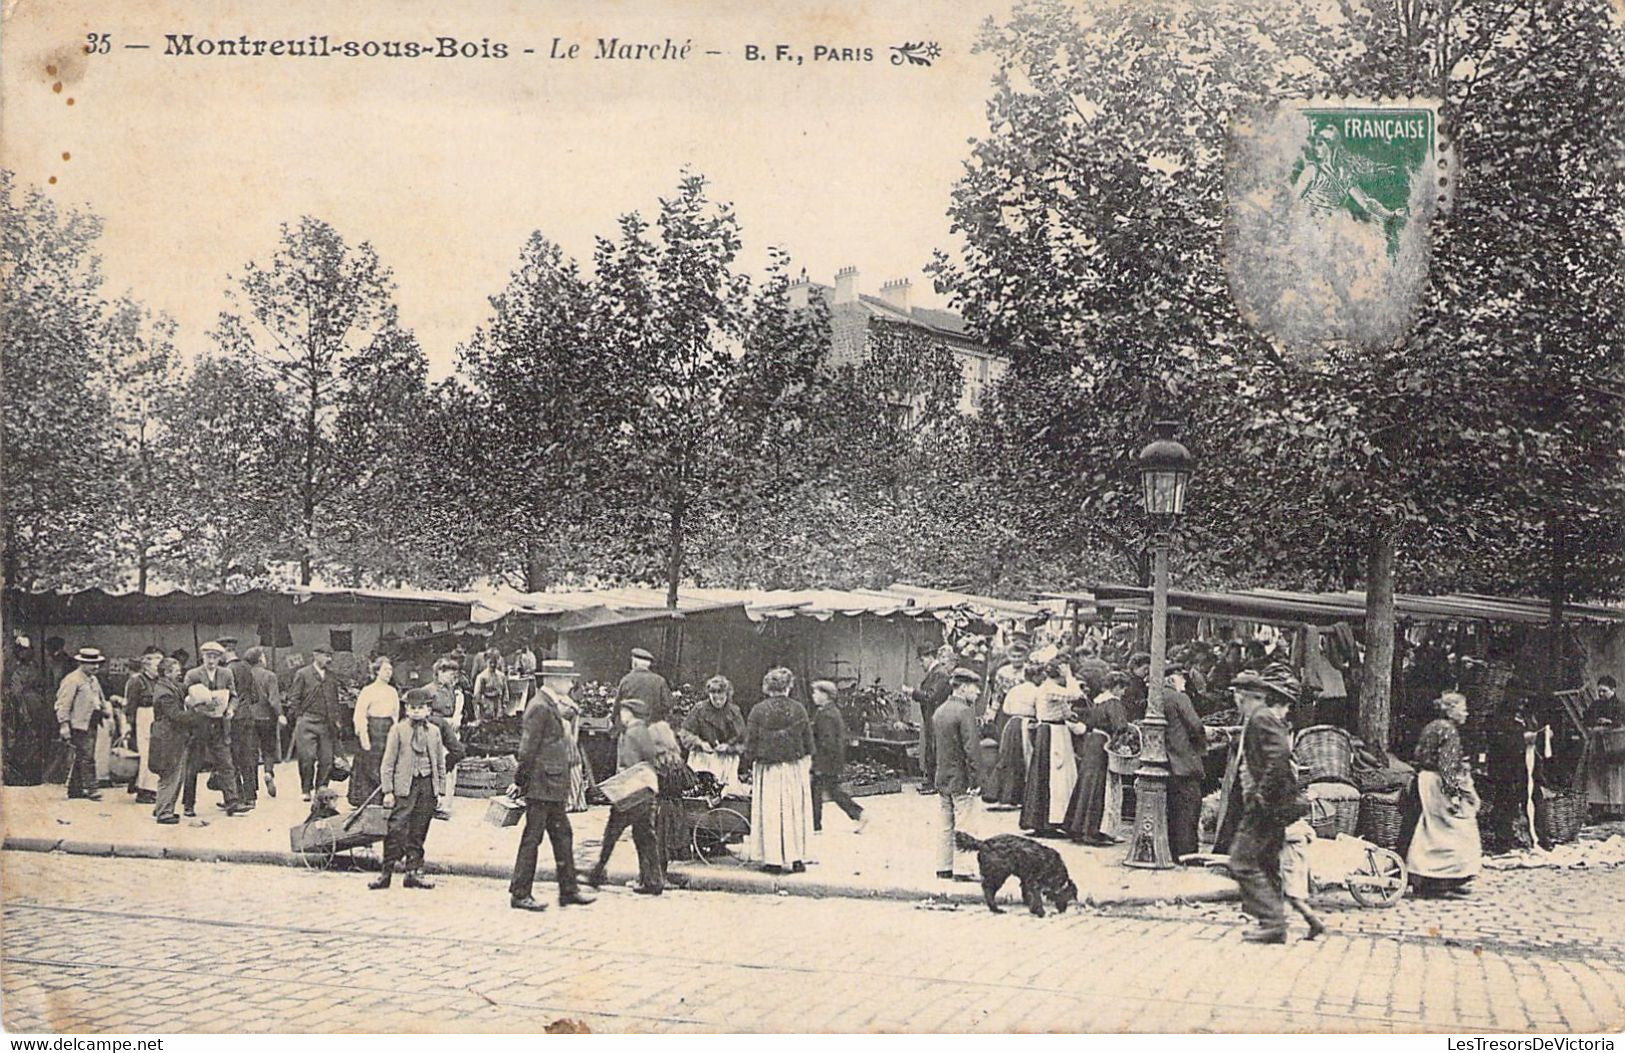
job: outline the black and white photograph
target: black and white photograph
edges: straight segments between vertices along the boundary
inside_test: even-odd
[[[509,1035],[1091,1036],[1118,1048],[1179,1036],[1283,1048],[1312,1036],[1398,1036],[1410,1049],[1612,1051],[1625,1027],[1625,150],[1625,9],[1620,0],[627,0],[353,0],[3,0],[0,23],[0,1022],[15,1050],[245,1049],[266,1035],[354,1051]]]

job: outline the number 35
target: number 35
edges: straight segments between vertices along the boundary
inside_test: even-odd
[[[84,50],[86,54],[109,54],[111,49],[111,35],[104,33],[91,33],[87,35]]]

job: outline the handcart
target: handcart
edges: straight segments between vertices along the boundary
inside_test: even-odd
[[[1311,892],[1339,885],[1346,887],[1355,902],[1367,908],[1392,906],[1402,898],[1407,888],[1408,874],[1404,860],[1395,852],[1375,845],[1361,838],[1341,833],[1333,838],[1316,838],[1307,845]]]
[[[391,809],[375,801],[381,793],[380,787],[361,806],[345,814],[305,822],[290,828],[290,847],[308,869],[325,870],[332,866],[339,853],[349,853],[353,859],[357,850],[366,850],[386,837]]]

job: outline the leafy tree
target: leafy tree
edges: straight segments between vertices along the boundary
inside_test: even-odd
[[[98,349],[102,357],[97,376],[106,386],[110,408],[109,431],[114,468],[110,479],[112,499],[106,511],[114,524],[115,556],[121,573],[133,564],[137,592],[146,593],[153,563],[167,557],[166,546],[172,542],[173,515],[167,444],[158,407],[179,373],[179,363],[174,345],[175,323],[165,315],[155,315],[127,296],[112,306],[105,323],[105,335]]]
[[[62,210],[39,189],[18,187],[11,171],[0,171],[0,278],[6,293],[0,300],[0,370],[5,378],[0,403],[0,462],[3,466],[5,583],[27,589],[108,579],[113,549],[108,487],[115,464],[108,437],[109,406],[105,389],[97,383],[98,345],[102,337],[101,273],[94,248],[101,231],[100,220],[88,213]]]
[[[229,295],[231,309],[222,313],[213,338],[226,356],[251,356],[268,366],[294,413],[288,424],[300,466],[297,478],[295,528],[288,541],[298,561],[301,583],[310,583],[316,565],[328,557],[324,549],[328,516],[335,511],[334,500],[356,469],[349,452],[335,445],[334,428],[341,406],[354,407],[370,395],[356,387],[356,380],[369,376],[368,368],[350,369],[358,355],[381,359],[422,357],[397,323],[392,274],[367,242],[351,247],[334,227],[308,215],[292,226],[283,224],[277,249],[266,263],[249,262]]]
[[[275,580],[286,555],[285,537],[293,529],[301,451],[290,442],[286,423],[295,411],[270,370],[256,358],[213,355],[196,360],[188,374],[161,394],[158,405],[165,442],[164,488],[172,541],[153,568],[167,579],[195,588],[246,587]]]

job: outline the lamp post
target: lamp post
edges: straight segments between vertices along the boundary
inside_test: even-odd
[[[1141,723],[1142,745],[1135,783],[1135,823],[1124,865],[1165,870],[1174,866],[1169,847],[1167,816],[1167,782],[1169,775],[1163,695],[1167,645],[1168,562],[1172,533],[1177,517],[1183,513],[1186,489],[1195,462],[1186,448],[1176,440],[1177,423],[1160,420],[1153,425],[1154,440],[1142,449],[1138,459],[1145,511],[1152,528],[1153,588],[1151,655],[1146,716]]]

